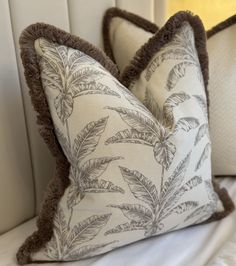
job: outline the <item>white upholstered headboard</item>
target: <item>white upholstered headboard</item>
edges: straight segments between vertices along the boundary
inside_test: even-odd
[[[101,47],[101,25],[102,17],[106,9],[110,7],[115,6],[128,10],[141,15],[155,22],[159,25],[163,25],[165,18],[165,0],[0,0],[0,127],[0,178],[1,182],[0,189],[0,213],[2,218],[0,220],[0,234],[25,220],[34,216],[38,209],[46,185],[53,174],[54,164],[51,156],[40,136],[35,121],[35,114],[31,105],[21,63],[18,41],[20,34],[24,28],[33,23],[38,22],[44,22],[54,25],[81,37]]]

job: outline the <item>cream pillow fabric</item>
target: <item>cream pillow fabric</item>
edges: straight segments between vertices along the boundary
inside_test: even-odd
[[[77,260],[97,255],[150,236],[160,234],[203,222],[207,222],[221,218],[232,209],[232,203],[228,197],[227,192],[212,186],[210,166],[210,142],[208,136],[199,136],[200,128],[208,123],[204,111],[198,104],[197,98],[205,97],[202,78],[197,57],[194,58],[196,66],[190,70],[187,77],[182,79],[183,87],[176,90],[166,91],[164,88],[160,98],[160,105],[165,102],[162,114],[157,120],[112,74],[116,74],[115,67],[102,52],[84,41],[49,25],[35,24],[26,29],[21,38],[22,57],[33,103],[39,114],[38,122],[42,127],[42,135],[55,157],[57,165],[56,175],[49,186],[38,222],[38,230],[28,238],[18,253],[18,261],[23,264],[32,261],[66,261]],[[181,26],[176,32],[174,40],[182,42],[182,34],[186,34],[192,44],[193,33],[189,23],[182,19]],[[165,27],[176,27],[175,19],[171,19]],[[152,88],[146,92],[151,102]],[[175,17],[180,21],[182,17],[181,13]],[[173,64],[167,64],[164,68],[169,69]]]
[[[144,30],[144,29],[138,27],[132,23],[118,17],[115,17],[111,25],[112,26],[112,30],[110,30],[110,38],[112,45],[113,49],[114,57],[119,68],[120,72],[123,72],[125,67],[127,66],[127,62],[131,61],[133,57],[135,52],[143,45],[143,40],[148,40],[153,34]],[[131,34],[132,38],[129,38]]]
[[[225,175],[236,175],[236,141],[235,139],[236,125],[233,118],[236,113],[235,105],[236,99],[236,91],[234,87],[236,83],[236,77],[234,73],[236,64],[235,33],[236,35],[236,16],[233,16],[228,19],[207,32],[208,38],[207,43],[207,47],[209,58],[209,74],[210,78],[208,87],[209,91],[209,107],[210,129],[212,145],[212,174],[220,176]],[[134,19],[127,19],[127,14],[124,18],[120,9],[112,9],[108,15],[109,21],[106,17],[105,25],[106,31],[104,35],[109,35],[109,38],[105,36],[105,48],[107,53],[116,63],[121,73],[128,66],[135,54],[142,45],[146,43],[149,39],[158,29],[144,27],[141,25],[149,23],[144,18],[144,23],[136,24]],[[205,101],[199,101],[199,104],[206,105]],[[134,14],[131,14],[133,18]]]
[[[210,109],[210,122],[213,153],[212,159],[213,169],[213,173],[217,175],[232,175],[236,176],[236,123],[235,119],[236,115],[236,109],[235,105],[236,101],[236,24],[236,14],[207,32],[208,37],[207,46],[209,57],[209,87]]]

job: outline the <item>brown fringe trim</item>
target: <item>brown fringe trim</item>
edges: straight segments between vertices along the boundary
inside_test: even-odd
[[[135,56],[131,62],[129,66],[126,67],[121,77],[121,81],[125,87],[129,87],[131,82],[138,79],[142,71],[146,68],[150,61],[153,56],[166,44],[171,41],[179,29],[185,21],[188,22],[193,29],[195,38],[195,44],[198,54],[199,59],[204,81],[205,88],[207,99],[207,104],[209,107],[209,99],[207,87],[208,83],[209,76],[208,69],[208,55],[206,49],[206,40],[205,31],[202,22],[198,16],[193,16],[190,12],[186,11],[180,11],[169,19],[163,28],[160,29],[154,36],[150,38],[146,44],[145,44],[137,51]]]
[[[103,26],[102,30],[103,34],[103,40],[104,50],[107,55],[111,58],[113,62],[115,62],[115,58],[114,57],[110,40],[109,30],[111,21],[115,17],[119,17],[124,19],[145,30],[146,31],[154,34],[159,29],[157,25],[142,17],[137,15],[118,8],[113,7],[113,8],[108,9],[105,13],[103,20]]]
[[[223,175],[220,174],[218,175],[213,175],[218,178],[219,178],[223,177],[221,178],[225,178],[230,177],[228,178],[236,177],[236,175],[228,174],[223,174],[225,175],[221,174]]]
[[[214,180],[214,176],[212,182],[215,191],[218,195],[223,205],[224,209],[223,211],[214,213],[210,218],[203,222],[204,224],[207,223],[220,220],[229,215],[235,208],[235,206],[226,189],[224,188],[220,188],[219,184]]]
[[[128,88],[133,81],[139,78],[140,74],[147,66],[154,55],[166,44],[171,41],[178,30],[182,25],[183,22],[187,21],[192,27],[194,31],[196,49],[197,49],[199,59],[204,81],[206,95],[207,99],[208,113],[209,116],[209,94],[207,88],[209,76],[208,67],[208,55],[206,49],[206,37],[204,27],[199,17],[198,16],[194,16],[189,12],[182,11],[171,17],[162,29],[157,32],[158,28],[154,31],[154,27],[148,31],[156,34],[150,38],[146,44],[145,44],[137,51],[135,56],[129,65],[125,69],[121,78],[121,83]],[[103,32],[104,44],[106,53],[114,59],[112,52],[112,49],[109,37],[109,26],[113,17],[118,16],[126,19],[145,30],[148,23],[154,24],[144,19],[143,23],[138,24],[133,21],[130,13],[127,15],[129,19],[128,19],[122,15],[127,13],[116,8],[110,8],[105,15],[103,25]],[[224,211],[215,213],[206,221],[204,223],[222,219],[234,210],[234,205],[226,189],[222,188],[212,179],[213,186],[223,205]],[[143,27],[145,21],[147,23]]]
[[[56,161],[56,170],[55,175],[48,186],[47,189],[42,207],[37,220],[37,225],[38,229],[29,237],[26,240],[17,253],[17,260],[19,264],[26,264],[31,262],[31,254],[41,249],[51,238],[53,234],[53,220],[57,209],[57,205],[59,202],[69,184],[69,169],[70,165],[65,156],[57,139],[46,98],[41,82],[40,71],[34,46],[35,40],[41,37],[43,37],[50,41],[76,49],[78,49],[96,60],[115,76],[118,77],[118,72],[116,67],[113,63],[103,52],[87,42],[79,38],[47,24],[39,23],[32,25],[25,29],[21,35],[20,40],[21,56],[25,71],[25,76],[28,86],[33,106],[37,113],[37,123],[40,127],[40,133]]]
[[[207,38],[209,38],[216,34],[217,33],[235,24],[236,22],[236,15],[234,15],[232,16],[220,23],[215,26],[206,32],[207,36]]]

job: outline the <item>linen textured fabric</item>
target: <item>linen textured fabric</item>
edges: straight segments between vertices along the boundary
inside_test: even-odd
[[[116,67],[101,51],[79,38],[46,24],[35,24],[28,27],[23,33],[20,41],[25,72],[33,103],[38,114],[38,122],[41,126],[41,133],[56,159],[57,167],[56,175],[50,184],[37,222],[38,230],[28,238],[19,251],[17,257],[20,264],[36,261],[72,261],[94,256],[142,239],[192,225],[222,218],[226,212],[232,211],[233,205],[226,192],[212,185],[210,166],[210,142],[207,134],[199,139],[198,134],[200,127],[208,121],[201,107],[197,105],[197,112],[192,112],[190,106],[198,102],[184,86],[182,91],[170,92],[162,97],[165,102],[165,117],[155,118],[138,99],[115,78],[117,74]],[[191,78],[194,82],[193,95],[204,97],[204,87],[201,72],[193,72]],[[184,22],[176,36],[184,32],[191,35],[191,28]],[[227,199],[227,204],[223,199]]]
[[[209,93],[208,97],[210,102],[209,109],[210,131],[212,146],[212,171],[214,176],[228,176],[226,175],[236,176],[236,143],[234,135],[236,131],[236,125],[233,121],[235,110],[236,93],[234,87],[236,80],[234,73],[235,69],[236,52],[234,48],[235,44],[236,16],[234,15],[217,25],[207,32],[207,48],[209,59],[209,80],[208,89]],[[143,18],[143,23],[137,24],[133,14],[129,13],[132,19],[126,19],[130,17],[126,12],[116,8],[112,8],[106,13],[104,21],[104,43],[105,50],[108,55],[117,65],[121,73],[130,63],[135,54],[139,49],[143,45],[158,31],[158,27],[155,28],[151,22],[148,28],[148,21]]]
[[[207,32],[208,39],[207,46],[209,57],[209,87],[210,109],[210,122],[213,151],[212,163],[213,165],[213,173],[217,175],[225,175],[236,176],[236,142],[235,137],[236,127],[236,123],[234,118],[236,114],[236,109],[235,105],[236,99],[236,77],[235,73],[236,69],[236,51],[235,47],[236,43],[236,15],[231,17],[220,23]]]

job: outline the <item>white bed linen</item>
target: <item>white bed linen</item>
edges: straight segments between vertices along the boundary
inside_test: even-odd
[[[209,262],[209,266],[221,266],[236,265],[236,232],[235,232],[230,240],[226,242],[226,243],[221,249],[217,255]]]
[[[216,222],[209,224],[196,226],[138,242],[103,255],[90,259],[77,262],[61,263],[44,263],[43,266],[47,266],[51,265],[56,266],[111,266],[155,266],[159,265],[164,266],[201,266],[205,265],[224,266],[232,266],[236,265],[236,249],[233,257],[234,258],[224,259],[224,253],[227,258],[228,256],[227,248],[232,249],[234,243],[236,247],[236,237],[233,235],[236,234],[236,210],[229,216],[220,222]],[[0,237],[0,266],[11,266],[16,265],[15,254],[18,248],[24,240],[35,228],[35,218],[18,227],[5,234]],[[235,203],[236,203],[236,178],[225,178],[221,180],[221,184],[227,188]],[[221,260],[217,261],[220,255]],[[235,241],[232,245],[233,238]]]

